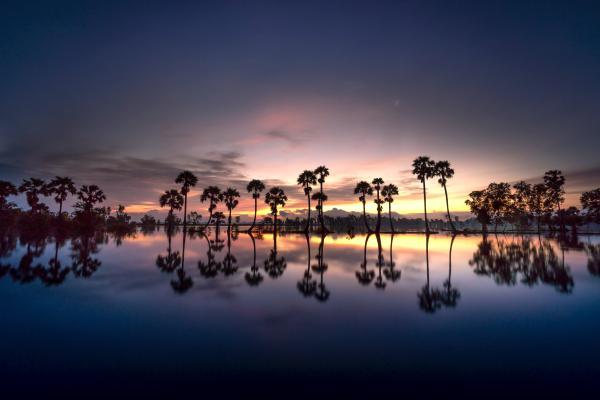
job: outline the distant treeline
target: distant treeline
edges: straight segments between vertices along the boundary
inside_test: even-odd
[[[564,187],[566,180],[561,171],[557,170],[550,170],[545,173],[542,183],[531,184],[524,181],[511,185],[505,182],[497,183],[490,183],[486,189],[471,192],[465,202],[481,224],[483,231],[487,231],[488,225],[493,224],[496,231],[499,224],[511,224],[524,231],[529,230],[533,223],[539,233],[543,224],[552,230],[560,229],[561,232],[565,232],[567,225],[573,234],[577,232],[577,227],[584,223],[600,223],[600,188],[582,193],[580,200],[582,209],[572,206],[565,209],[561,206],[565,199],[565,192]]]

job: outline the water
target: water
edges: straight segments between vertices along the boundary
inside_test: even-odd
[[[227,234],[185,237],[180,231],[169,239],[164,231],[117,238],[101,234],[91,238],[70,239],[56,245],[54,239],[3,238],[0,274],[0,381],[6,394],[14,391],[85,390],[97,393],[171,394],[192,391],[198,394],[215,390],[225,393],[282,389],[289,395],[306,393],[373,394],[378,392],[479,393],[545,392],[581,393],[593,387],[600,370],[600,275],[600,238],[585,236],[569,243],[533,236],[481,236],[403,235],[375,237],[334,235],[310,237],[310,259],[305,236],[294,234],[277,237],[276,253],[272,234],[254,237],[242,233],[227,241]]]

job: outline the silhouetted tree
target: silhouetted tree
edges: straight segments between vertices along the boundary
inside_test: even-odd
[[[182,195],[175,189],[171,189],[166,191],[160,196],[159,201],[161,208],[167,206],[169,207],[168,217],[169,225],[170,227],[174,220],[174,210],[181,210],[184,203],[184,199]]]
[[[412,173],[419,179],[422,184],[423,188],[424,210],[425,222],[426,228],[426,232],[430,232],[427,215],[426,190],[426,180],[434,177],[435,169],[435,162],[426,156],[420,156],[414,160],[412,165],[413,167]]]
[[[449,161],[439,161],[435,163],[434,171],[434,175],[439,177],[438,182],[443,188],[444,190],[447,209],[447,216],[451,226],[453,232],[456,232],[456,228],[452,220],[449,210],[449,205],[447,189],[447,181],[454,176],[454,171],[451,167]]]
[[[367,221],[366,212],[366,195],[371,196],[373,193],[373,189],[369,183],[365,181],[359,181],[354,189],[354,194],[360,194],[359,199],[363,206],[363,218],[366,230],[370,234],[372,231]]]
[[[384,201],[380,196],[381,189],[384,182],[382,178],[374,178],[372,182],[373,190],[377,193],[374,201],[376,205],[377,209],[377,214],[376,233],[380,233],[381,221],[381,213],[383,209],[382,205],[383,205]]]
[[[227,188],[221,195],[220,199],[225,205],[228,211],[228,233],[231,229],[231,217],[232,211],[239,203],[238,198],[240,197],[240,193],[235,189],[231,188]]]
[[[63,203],[67,198],[69,194],[74,195],[77,193],[76,188],[72,179],[68,177],[61,177],[57,176],[51,180],[47,186],[47,190],[49,195],[53,195],[55,200],[59,205],[59,209],[58,216],[62,216]]]
[[[19,192],[27,194],[26,195],[27,202],[31,209],[31,213],[37,213],[48,212],[48,208],[45,204],[40,201],[40,196],[48,196],[48,189],[46,184],[43,180],[35,178],[31,178],[29,179],[24,179],[22,183],[18,188]]]
[[[183,220],[184,228],[187,224],[187,196],[191,188],[195,186],[198,182],[198,178],[191,172],[186,170],[179,173],[174,182],[181,185],[181,189],[180,191],[184,198],[184,222]]]
[[[392,215],[392,211],[391,207],[394,200],[393,196],[394,196],[399,194],[398,187],[392,183],[387,185],[383,186],[381,193],[384,201],[388,203],[388,210],[390,225],[391,232],[393,233],[395,232]]]
[[[318,217],[320,224],[322,233],[327,231],[324,224],[324,202],[328,199],[323,190],[323,186],[325,179],[330,173],[328,168],[324,166],[320,166],[315,169],[314,173],[318,176],[318,182],[320,186],[320,196],[317,197],[318,201],[317,210],[318,208]]]
[[[306,225],[305,232],[309,232],[311,223],[311,202],[310,204],[311,197],[312,185],[315,185],[317,182],[317,178],[314,172],[309,170],[304,170],[299,176],[297,180],[298,185],[302,186],[304,193],[307,197],[308,205],[308,213]]]
[[[205,225],[203,229],[207,229],[213,217],[213,213],[216,208],[219,201],[220,201],[221,191],[218,187],[214,186],[210,186],[206,188],[202,192],[200,199],[202,203],[208,201],[209,203],[208,212],[209,210],[209,216]]]
[[[552,209],[552,204],[551,200],[548,195],[547,187],[543,184],[534,184],[532,188],[528,203],[528,207],[532,214],[535,218],[537,222],[537,231],[539,235],[541,228],[541,222],[542,218],[550,213]]]
[[[13,196],[17,196],[18,192],[17,188],[11,182],[0,180],[0,211],[6,211],[12,209],[17,206],[13,203],[8,201],[6,197]]]
[[[600,223],[600,187],[591,191],[583,192],[580,198],[582,208],[585,212],[585,217],[588,222],[593,222]]]
[[[281,188],[277,187],[273,187],[265,194],[265,203],[269,205],[274,221],[274,231],[276,236],[277,229],[277,225],[278,207],[284,207],[288,199],[284,192]]]
[[[77,215],[82,216],[86,219],[86,222],[92,222],[92,217],[98,216],[105,211],[95,208],[95,205],[103,202],[107,199],[104,193],[97,185],[83,185],[77,193],[78,200],[74,205]]]
[[[487,196],[484,190],[480,190],[478,191],[474,191],[469,194],[469,198],[464,203],[469,206],[470,210],[476,217],[478,221],[482,226],[482,231],[485,235],[487,232],[487,226],[491,221],[491,205]]]
[[[531,213],[529,209],[530,200],[532,195],[532,186],[528,182],[520,181],[513,185],[514,192],[512,200],[512,220],[518,224],[521,230],[529,226],[529,221]]]
[[[560,170],[551,170],[546,172],[543,179],[547,189],[548,200],[552,206],[552,210],[556,205],[557,213],[560,217],[561,208],[561,204],[564,200],[565,191],[564,190],[565,179]],[[561,232],[564,232],[564,222],[562,218],[560,218],[560,226]]]
[[[265,185],[260,180],[254,179],[248,183],[247,188],[248,193],[252,193],[252,196],[254,200],[254,216],[252,224],[248,230],[248,232],[251,232],[255,226],[256,222],[257,214],[257,210],[258,200],[260,197],[261,192],[265,189]]]
[[[508,214],[509,216],[512,199],[511,188],[510,184],[502,182],[498,183],[493,182],[489,184],[485,192],[487,198],[491,209],[491,218],[494,223],[495,227],[494,231],[497,232],[498,224],[505,222],[505,218]]]

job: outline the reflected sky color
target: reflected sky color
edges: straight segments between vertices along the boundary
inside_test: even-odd
[[[87,278],[69,273],[62,284],[47,287],[40,278],[19,281],[27,264],[47,270],[55,255],[55,243],[19,241],[11,251],[10,240],[3,240],[0,287],[0,319],[3,339],[0,343],[0,368],[3,377],[17,384],[33,377],[43,386],[58,387],[68,384],[58,378],[67,375],[82,385],[95,382],[93,376],[103,374],[105,391],[130,379],[128,385],[140,384],[140,392],[165,389],[175,378],[183,387],[219,385],[233,377],[242,384],[266,375],[279,377],[273,385],[287,384],[310,377],[316,388],[349,379],[381,379],[379,389],[401,384],[406,392],[414,391],[429,378],[447,388],[475,380],[474,387],[504,380],[523,389],[534,383],[564,393],[582,391],[596,380],[600,352],[595,335],[600,327],[597,308],[600,297],[600,239],[586,236],[569,243],[533,236],[466,237],[401,235],[381,235],[381,269],[378,265],[379,243],[375,235],[350,237],[334,235],[310,238],[310,260],[305,236],[294,234],[277,236],[277,257],[285,261],[282,274],[273,279],[264,266],[274,248],[273,236],[234,236],[229,242],[225,230],[217,237],[213,229],[208,238],[193,236],[185,239],[185,263],[166,273],[157,266],[157,257],[169,255],[169,240],[165,232],[137,233],[131,238],[98,237],[98,251],[87,254],[101,263]],[[71,267],[85,246],[66,242],[57,252],[62,267]],[[198,262],[207,263],[209,250],[220,267],[211,278],[201,273]],[[170,252],[180,258],[184,243],[181,230],[170,238]],[[248,272],[263,276],[258,285],[248,285]],[[228,254],[234,256],[233,268],[226,275],[224,265]],[[357,278],[362,269],[367,270],[368,282],[362,285]],[[316,295],[319,288],[328,294],[320,302]],[[186,290],[173,290],[189,278]],[[161,380],[148,384],[159,369]],[[308,294],[298,290],[304,278]]]

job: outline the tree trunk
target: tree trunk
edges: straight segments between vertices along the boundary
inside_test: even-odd
[[[379,233],[380,231],[381,219],[381,209],[380,198],[379,189],[377,189],[377,214],[378,212],[377,218],[376,233]]]
[[[445,197],[447,209],[447,213],[448,219],[451,225],[452,230],[455,234],[456,230],[456,229],[451,218],[449,210],[449,204],[447,190],[445,183],[443,186],[445,194]]]
[[[228,223],[228,232],[230,232],[231,228],[231,214],[232,210],[230,209],[229,208]]]
[[[305,231],[307,234],[310,230],[310,226],[311,220],[310,222],[311,216],[311,209],[310,196],[310,192],[307,196],[308,202],[308,214],[307,221],[305,229]]]
[[[326,230],[324,223],[324,219],[323,202],[323,182],[320,182],[320,190],[321,196],[319,200],[319,206],[320,204],[319,213],[319,218],[322,232],[325,232]]]
[[[186,227],[187,223],[187,191],[186,194],[184,196],[184,227]]]
[[[393,223],[391,208],[391,202],[388,203],[389,208],[389,212],[390,228],[392,233],[395,233],[395,231]]]
[[[63,203],[62,199],[59,204],[59,211],[58,216],[61,217],[62,215],[62,211]]]
[[[371,233],[371,230],[368,224],[366,216],[366,203],[367,202],[363,201],[363,216],[365,227],[366,228],[368,233]]]
[[[248,230],[248,232],[251,232],[255,226],[256,222],[257,214],[257,200],[258,200],[255,196],[254,200],[255,200],[254,218],[252,224]]]
[[[426,192],[425,179],[422,180],[423,188],[424,206],[424,212],[426,229],[426,233],[429,233],[429,228],[427,214]]]

